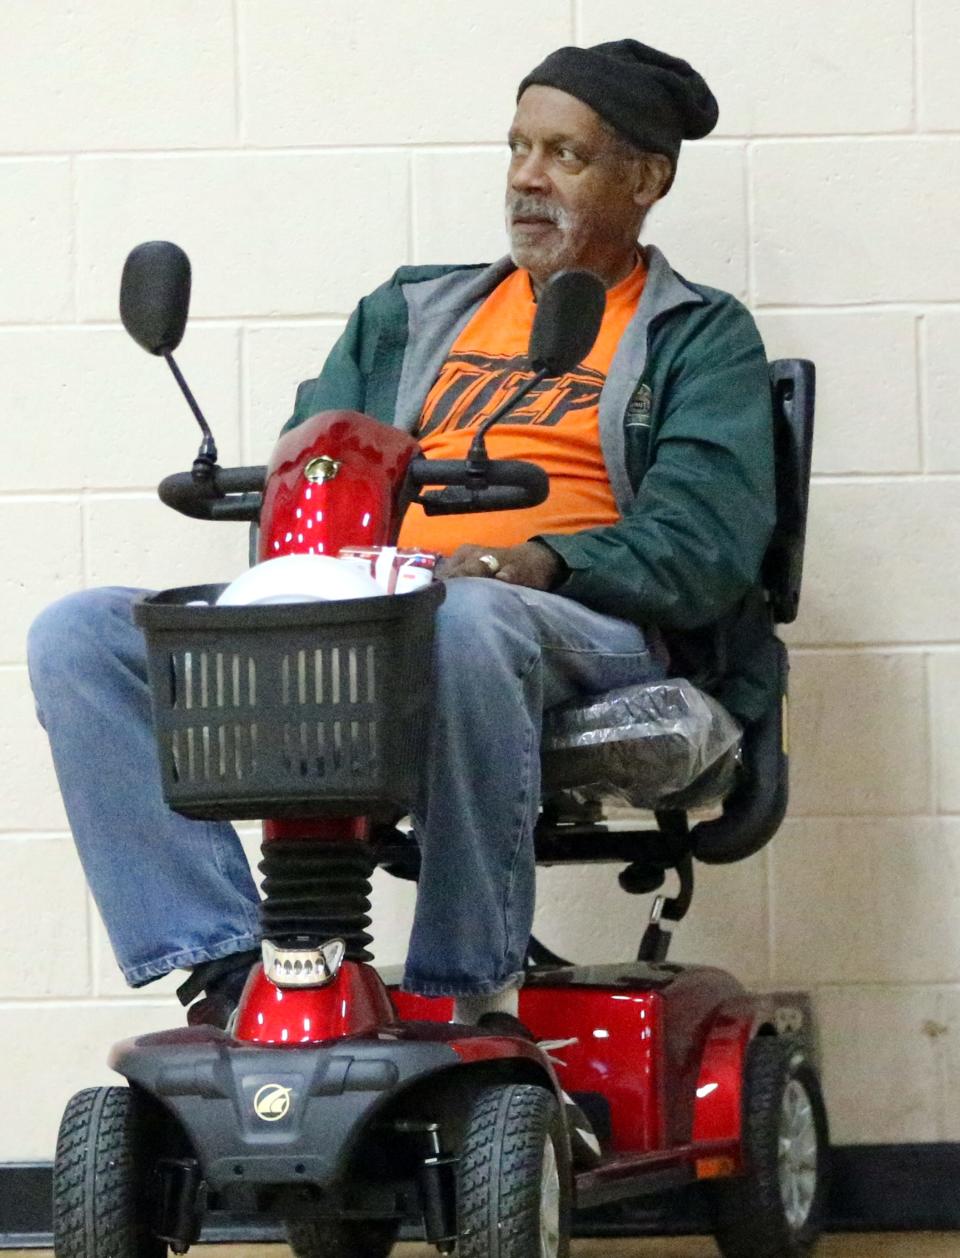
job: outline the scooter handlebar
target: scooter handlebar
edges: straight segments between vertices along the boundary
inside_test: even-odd
[[[522,508],[536,505],[545,500],[549,492],[549,480],[542,468],[532,463],[516,460],[486,460],[480,472],[466,461],[417,458],[408,467],[408,483],[414,491],[426,485],[443,485],[447,488],[416,494],[414,498],[428,515],[459,514]],[[198,477],[192,472],[175,473],[165,478],[158,487],[158,495],[164,504],[189,517],[204,520],[259,521],[266,475],[266,466],[230,467],[211,467]]]
[[[407,472],[411,486],[443,485],[447,488],[419,494],[414,500],[420,504],[427,515],[458,514],[523,508],[537,505],[545,500],[549,492],[549,479],[545,471],[536,464],[518,460],[484,460],[479,467],[462,460],[433,460],[419,458],[412,461]]]
[[[212,467],[209,475],[199,479],[191,472],[176,473],[165,478],[158,487],[158,495],[164,504],[189,517],[207,520],[255,521],[259,519],[266,474],[266,466],[255,466],[224,468]]]

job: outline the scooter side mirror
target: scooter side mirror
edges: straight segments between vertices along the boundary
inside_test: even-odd
[[[191,267],[186,253],[173,242],[153,241],[138,245],[128,255],[123,270],[120,294],[120,316],[125,329],[138,344],[149,353],[158,356],[169,355],[179,345],[184,333],[189,309],[191,282]]]
[[[601,325],[605,309],[605,289],[600,279],[591,272],[584,270],[559,271],[545,283],[539,296],[529,347],[529,359],[535,371],[545,371],[548,377],[563,375],[577,366],[592,349]]]

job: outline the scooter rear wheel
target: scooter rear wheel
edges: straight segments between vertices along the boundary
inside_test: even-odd
[[[715,1211],[715,1236],[724,1258],[803,1258],[811,1252],[822,1226],[827,1186],[828,1131],[826,1113],[817,1074],[796,1042],[786,1037],[760,1036],[751,1043],[746,1063],[743,1105],[744,1142],[748,1160],[747,1174],[736,1178],[715,1181],[710,1185]]]
[[[143,1095],[128,1087],[98,1087],[79,1092],[68,1103],[60,1127],[53,1172],[54,1226],[54,1247],[57,1258],[163,1258],[168,1247],[152,1233],[147,1222],[152,1216],[146,1185],[153,1163],[150,1107]]]
[[[395,1245],[399,1225],[393,1220],[325,1220],[289,1222],[286,1227],[289,1244],[297,1258],[387,1258]]]
[[[522,1084],[502,1084],[484,1089],[476,1098],[469,1117],[458,1169],[458,1258],[567,1258],[569,1251],[571,1196],[571,1162],[563,1114],[554,1096],[543,1087]]]

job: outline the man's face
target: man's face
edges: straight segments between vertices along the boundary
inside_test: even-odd
[[[529,271],[537,287],[561,268],[589,268],[609,285],[624,277],[632,264],[637,234],[647,203],[637,188],[637,172],[595,112],[580,100],[555,88],[537,85],[529,87],[522,95],[508,137],[511,153],[505,207],[513,261]]]

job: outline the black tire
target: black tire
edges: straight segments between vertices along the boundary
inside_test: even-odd
[[[743,1135],[748,1165],[746,1175],[708,1184],[714,1208],[716,1240],[724,1258],[802,1258],[810,1253],[821,1231],[827,1192],[828,1123],[818,1077],[796,1042],[787,1037],[758,1036],[750,1046],[745,1067],[743,1103]],[[781,1162],[781,1126],[794,1134]]]
[[[458,1169],[458,1258],[567,1258],[569,1251],[571,1196],[571,1169],[569,1145],[562,1112],[553,1094],[540,1086],[505,1083],[484,1089],[475,1099],[468,1121]],[[546,1176],[548,1197],[542,1193]]]
[[[387,1258],[393,1249],[399,1229],[398,1221],[391,1220],[324,1220],[288,1222],[286,1226],[288,1242],[297,1258]]]
[[[143,1095],[127,1087],[102,1087],[84,1090],[73,1097],[66,1107],[60,1127],[53,1172],[54,1249],[57,1258],[164,1258],[168,1247],[149,1230],[152,1211],[146,1187],[154,1164],[154,1123],[149,1103]]]

